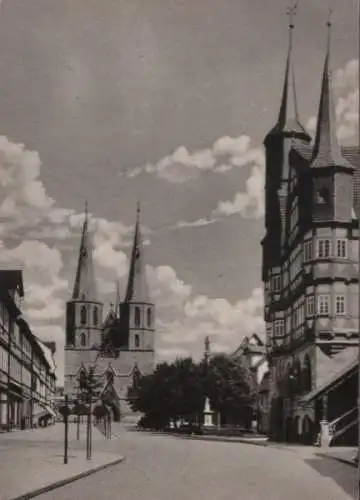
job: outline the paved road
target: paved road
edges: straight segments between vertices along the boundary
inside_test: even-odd
[[[307,457],[292,451],[237,443],[207,442],[137,432],[123,431],[122,436],[112,445],[120,448],[127,458],[122,464],[38,497],[39,500],[99,500],[191,500],[195,498],[210,500],[298,500],[344,500],[354,498],[355,470],[349,466],[328,458]]]

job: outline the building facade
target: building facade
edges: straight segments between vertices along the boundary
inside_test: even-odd
[[[281,104],[277,122],[264,139],[266,162],[265,195],[265,236],[262,242],[263,258],[262,268],[265,302],[264,310],[269,368],[269,433],[274,439],[299,441],[313,443],[321,431],[323,423],[341,418],[345,411],[341,393],[330,403],[320,397],[319,389],[325,385],[343,382],[344,369],[354,363],[359,337],[359,291],[359,234],[357,217],[360,209],[360,147],[342,147],[337,140],[335,107],[333,98],[330,56],[330,23],[328,23],[328,38],[320,92],[316,135],[312,139],[300,122],[297,104],[292,56],[292,24],[290,28],[290,39]],[[356,408],[356,399],[347,403]]]
[[[72,299],[67,303],[65,359],[65,380],[64,389],[66,394],[77,397],[81,372],[93,366],[96,379],[109,389],[118,401],[118,409],[114,408],[114,419],[119,420],[119,404],[123,413],[128,412],[127,397],[128,389],[138,375],[152,372],[154,368],[155,314],[155,307],[150,298],[145,271],[144,251],[140,227],[140,210],[138,206],[127,286],[124,301],[120,300],[118,288],[116,294],[115,305],[111,305],[107,315],[103,317],[103,304],[98,297],[93,263],[91,234],[88,227],[88,216],[86,212],[82,233],[78,263]]]
[[[55,371],[56,367],[53,359],[54,343],[51,344],[51,349],[37,338],[32,332],[27,322],[23,317],[21,309],[24,296],[22,273],[20,270],[0,270],[0,430],[8,431],[14,428],[29,428],[45,422],[55,416],[52,401],[55,389],[56,378]]]

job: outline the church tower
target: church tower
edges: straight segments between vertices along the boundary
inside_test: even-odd
[[[267,280],[272,268],[279,266],[281,258],[281,248],[286,226],[286,213],[288,186],[290,174],[289,155],[293,141],[308,143],[312,140],[300,121],[297,100],[293,59],[293,36],[294,24],[293,20],[296,13],[296,6],[287,11],[290,18],[289,27],[289,38],[284,80],[280,107],[277,122],[267,134],[264,140],[266,162],[265,185],[265,223],[266,235],[262,242],[263,248],[263,281]]]
[[[101,329],[103,309],[103,304],[98,300],[97,295],[92,254],[93,248],[91,234],[89,230],[89,220],[87,206],[85,208],[85,219],[83,225],[79,253],[77,268],[72,297],[66,304],[66,332],[65,355],[65,393],[72,392],[76,384],[76,377],[81,363],[86,363],[92,360],[98,349],[101,343]]]
[[[124,301],[120,303],[120,316],[121,330],[126,339],[127,349],[134,352],[144,353],[143,355],[139,355],[138,359],[144,359],[144,355],[147,351],[146,362],[147,366],[154,357],[155,309],[155,307],[150,298],[146,275],[144,252],[140,226],[140,207],[138,203],[137,208],[137,213],[128,279]],[[140,371],[142,371],[140,362]]]
[[[322,79],[316,133],[310,166],[312,170],[313,188],[313,218],[314,222],[336,221],[346,223],[352,220],[353,200],[352,184],[355,167],[344,157],[342,149],[337,140],[335,107],[332,86],[332,79],[330,59],[331,23],[329,18],[327,25],[328,30],[327,37],[327,47]]]

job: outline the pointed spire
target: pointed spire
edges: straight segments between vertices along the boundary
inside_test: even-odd
[[[320,99],[317,122],[317,126],[312,158],[312,167],[315,168],[331,166],[340,166],[353,169],[352,165],[343,157],[340,146],[337,139],[336,124],[336,117],[334,99],[332,89],[332,77],[330,65],[331,33],[331,11],[330,9],[327,24],[327,47],[322,79]]]
[[[117,318],[119,317],[120,301],[120,289],[119,280],[117,280],[116,283],[116,288],[115,305],[115,317]]]
[[[73,292],[72,299],[75,300],[84,300],[97,302],[97,297],[94,272],[92,257],[92,242],[91,235],[89,231],[89,222],[87,202],[85,202],[85,214],[82,232],[79,254],[77,269]]]
[[[138,201],[137,206],[137,212],[134,236],[130,265],[127,288],[125,298],[125,302],[150,303],[148,288],[145,272],[145,264],[144,260],[142,239],[140,229],[140,205]]]
[[[285,74],[280,108],[277,123],[270,133],[271,134],[283,134],[289,137],[297,137],[305,140],[310,141],[310,137],[299,121],[299,117],[296,90],[294,66],[292,59],[293,40],[294,20],[297,9],[297,0],[295,4],[287,9],[287,14],[289,17],[289,38]]]

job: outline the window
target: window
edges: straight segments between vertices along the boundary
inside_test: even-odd
[[[86,324],[87,320],[87,313],[85,305],[81,306],[80,317],[81,317],[80,320],[82,325]]]
[[[338,239],[336,243],[336,256],[339,258],[347,258],[347,240],[345,239]]]
[[[98,324],[98,309],[99,308],[95,307],[93,309],[93,322],[94,326],[97,326]]]
[[[331,251],[331,243],[329,239],[319,239],[317,243],[317,256],[320,258],[326,258],[330,257]]]
[[[284,320],[276,320],[274,326],[274,332],[276,337],[280,337],[284,335]]]
[[[330,198],[330,194],[328,189],[324,187],[321,188],[316,191],[316,203],[320,204],[324,204],[329,202]]]
[[[314,296],[308,296],[306,299],[306,312],[307,316],[310,316],[314,314],[315,312],[315,300]]]
[[[139,307],[135,307],[135,326],[138,327],[140,326],[140,309]]]
[[[308,261],[312,259],[312,240],[308,240],[304,242],[304,247],[303,251],[304,255],[304,261]]]
[[[147,311],[147,323],[148,327],[150,327],[152,322],[152,313],[150,308],[148,308]]]
[[[275,292],[279,292],[281,289],[281,279],[280,275],[277,275],[272,277],[272,290]]]
[[[318,296],[317,305],[317,310],[318,314],[322,315],[326,315],[329,314],[330,308],[330,296],[328,295],[320,295]]]
[[[335,299],[335,303],[336,315],[344,315],[345,313],[345,296],[343,295],[337,295]]]
[[[139,348],[140,346],[140,338],[138,334],[136,334],[135,337],[135,348]]]
[[[86,345],[86,335],[85,333],[81,333],[80,338],[80,345],[83,347],[87,346]]]

